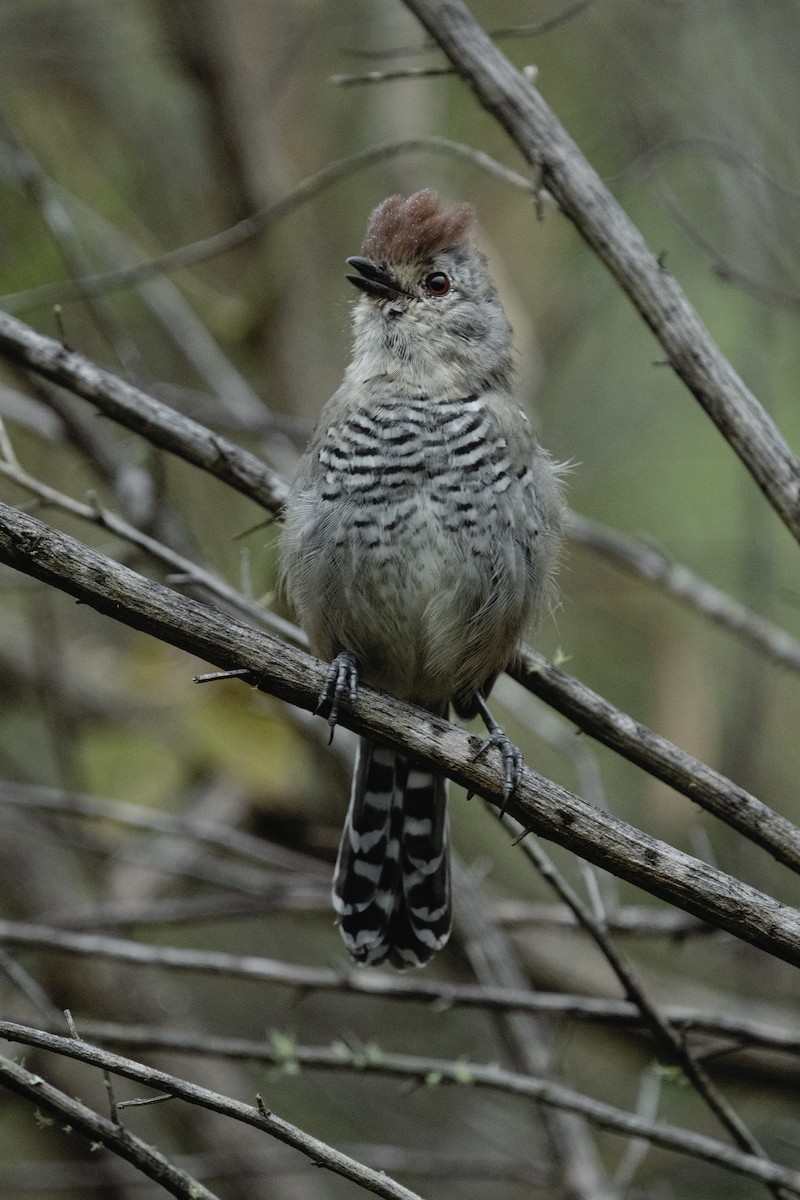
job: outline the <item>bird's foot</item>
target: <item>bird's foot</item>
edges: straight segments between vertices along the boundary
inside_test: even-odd
[[[347,696],[352,707],[356,704],[358,689],[358,667],[354,655],[348,651],[341,651],[333,661],[328,671],[325,683],[320,693],[315,714],[319,714],[325,709],[329,707],[327,719],[331,731],[330,736],[331,741],[338,720],[339,704],[343,697]]]
[[[522,753],[501,728],[490,712],[483,697],[479,695],[477,699],[479,711],[488,731],[488,735],[474,756],[475,760],[483,756],[493,747],[501,753],[504,775],[503,795],[500,814],[503,815],[516,790],[521,778],[524,763]]]

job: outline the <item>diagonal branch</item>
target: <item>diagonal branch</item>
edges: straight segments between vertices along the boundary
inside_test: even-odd
[[[0,561],[65,591],[100,612],[226,669],[247,668],[249,681],[265,691],[307,710],[314,710],[327,673],[325,666],[298,650],[151,581],[9,506],[0,505]],[[660,897],[789,962],[800,965],[800,912],[598,809],[527,768],[508,811],[530,829]],[[481,739],[372,688],[362,687],[354,711],[344,710],[341,723],[435,767],[472,791],[498,804],[502,791],[499,770],[477,756]]]
[[[578,679],[569,675],[530,647],[524,646],[508,673],[522,685],[591,736],[698,804],[766,850],[778,861],[800,872],[800,828],[723,775],[617,708]]]
[[[146,1176],[152,1179],[173,1195],[186,1200],[218,1200],[217,1196],[167,1159],[157,1150],[116,1122],[100,1115],[76,1099],[72,1098],[13,1060],[0,1056],[0,1085],[31,1100],[38,1108],[51,1112],[68,1127],[77,1129],[91,1139],[93,1145],[101,1145],[132,1164]]]
[[[2,296],[3,308],[14,311],[48,306],[79,298],[95,296],[135,285],[169,272],[193,266],[247,244],[297,208],[310,201],[341,179],[385,160],[417,152],[449,155],[469,162],[479,169],[526,193],[534,193],[532,182],[477,148],[436,135],[425,135],[372,146],[329,164],[308,177],[279,199],[245,217],[233,225],[198,241],[180,245],[157,256],[131,265],[72,280],[61,280]]]
[[[699,576],[688,567],[642,541],[624,534],[600,522],[570,510],[567,521],[567,534],[571,541],[588,548],[638,579],[647,580],[721,627],[736,634],[776,662],[795,671],[800,671],[800,641],[781,628],[739,602]]]
[[[501,986],[524,990],[528,981],[517,951],[510,938],[497,924],[479,884],[458,858],[454,855],[454,884],[459,944],[478,981],[485,986]],[[599,1151],[587,1123],[574,1112],[550,1111],[547,1106],[538,1105],[537,1110],[564,1200],[622,1200],[621,1193],[610,1185]],[[495,1026],[516,1071],[552,1078],[558,1075],[552,1033],[552,1023],[533,1013],[497,1012],[493,1013]]]
[[[503,1071],[494,1066],[479,1069],[483,1086],[511,1090],[563,1111],[579,1113],[597,1125],[627,1136],[644,1136],[661,1147],[691,1155],[764,1183],[780,1185],[800,1194],[800,1173],[727,1146],[703,1135],[659,1122],[649,1122],[636,1115],[545,1080]],[[0,1024],[0,1037],[49,1050],[105,1069],[266,1131],[315,1158],[325,1167],[338,1170],[330,1156],[336,1155],[350,1163],[354,1162],[276,1117],[164,1072],[81,1041],[52,1034],[3,1020]],[[359,1170],[385,1182],[382,1190],[343,1169],[337,1171],[377,1194],[398,1200],[413,1200],[414,1195],[384,1175],[356,1163]],[[387,1069],[378,1064],[375,1069],[397,1074],[401,1065],[414,1074],[430,1064],[430,1060],[414,1059],[409,1056],[392,1055]],[[447,1062],[433,1060],[442,1076],[458,1081],[458,1075]],[[298,1133],[308,1146],[292,1138]],[[461,1081],[465,1083],[462,1063]]]
[[[800,464],[773,421],[716,346],[677,282],[671,277],[532,84],[506,58],[460,0],[405,0],[406,4],[437,42],[482,104],[502,126],[536,172],[543,185],[612,274],[664,348],[669,362],[735,451],[795,538],[800,541]]]
[[[8,359],[25,367],[93,402],[101,398],[104,413],[125,427],[145,437],[152,443],[211,473],[273,512],[278,512],[288,491],[285,481],[252,454],[180,413],[56,341],[38,333],[6,313],[0,312],[0,350]]]
[[[368,1167],[263,1108],[256,1108],[166,1073],[91,1047],[81,1040],[49,1034],[30,1036],[36,1032],[6,1023],[1,1032],[9,1040],[19,1040],[64,1054],[80,1061],[90,1063],[261,1130],[304,1154],[316,1164],[348,1179],[385,1200],[422,1200],[417,1194],[397,1183],[384,1173]],[[119,1126],[95,1114],[77,1101],[73,1101],[37,1076],[32,1076],[10,1060],[0,1058],[0,1082],[59,1111],[64,1110],[74,1114],[85,1131],[94,1132],[97,1138],[116,1152],[144,1170],[144,1150],[163,1165],[160,1177],[152,1170],[146,1171],[174,1194],[190,1200],[216,1200],[214,1195]],[[126,1151],[135,1146],[137,1157]],[[72,1110],[65,1110],[66,1104],[72,1104]]]
[[[517,835],[524,851],[542,876],[572,910],[580,924],[594,941],[624,990],[627,999],[636,1004],[657,1045],[665,1051],[668,1059],[678,1064],[687,1080],[728,1131],[739,1148],[762,1159],[768,1159],[765,1151],[730,1103],[715,1086],[707,1072],[676,1029],[653,1002],[632,964],[617,948],[602,920],[598,919],[561,874],[544,850],[509,818],[501,818]],[[773,1189],[779,1200],[786,1194],[781,1189]]]
[[[761,845],[779,861],[796,870],[800,869],[800,829],[735,784],[639,723],[528,648],[523,648],[518,665],[510,672],[516,680],[590,734]],[[0,352],[70,389],[97,406],[106,415],[234,487],[279,517],[288,488],[284,480],[250,453],[129,384],[8,315],[0,312]],[[770,626],[770,638],[787,649],[791,638]]]

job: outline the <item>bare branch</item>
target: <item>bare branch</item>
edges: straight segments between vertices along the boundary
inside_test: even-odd
[[[305,180],[285,196],[215,235],[178,247],[159,256],[133,265],[71,281],[49,284],[0,297],[0,301],[6,310],[17,311],[60,303],[67,300],[125,288],[163,273],[195,265],[247,243],[280,219],[317,196],[338,181],[357,171],[402,154],[417,152],[444,153],[470,161],[479,168],[524,192],[535,194],[535,188],[531,181],[499,163],[484,152],[439,136],[427,136],[401,140],[371,147],[330,164]]]
[[[582,730],[675,789],[767,850],[778,861],[796,871],[800,870],[800,829],[781,814],[777,813],[730,780],[623,712],[575,678],[560,669],[526,645],[508,672],[514,679],[572,721]]]
[[[10,956],[5,949],[0,948],[0,971],[6,976],[10,983],[20,991],[40,1014],[46,1023],[52,1023],[55,1017],[61,1027],[61,1013],[34,977]]]
[[[136,804],[35,785],[4,782],[0,794],[0,805],[68,814],[218,847],[243,859],[303,873],[303,881],[291,879],[272,885],[263,884],[259,896],[227,895],[198,896],[139,903],[106,903],[76,910],[63,907],[47,919],[56,926],[74,929],[184,922],[210,917],[227,918],[265,914],[279,908],[316,911],[329,908],[329,887],[323,882],[330,868],[318,860],[217,823],[192,817],[174,817]],[[656,907],[626,905],[606,915],[606,926],[614,935],[638,938],[667,938],[682,941],[689,937],[720,936],[720,930],[686,914]],[[573,913],[565,906],[502,899],[491,906],[495,918],[504,929],[546,928],[579,929]]]
[[[292,849],[271,844],[264,839],[218,823],[194,817],[188,818],[155,811],[144,806],[118,800],[110,801],[73,791],[65,792],[52,788],[6,782],[0,791],[0,805],[11,804],[23,808],[62,813],[71,813],[81,817],[119,824],[131,828],[169,835],[227,851],[246,861],[285,870],[319,873],[323,869],[317,860]]]
[[[630,1001],[534,991],[503,986],[467,985],[373,971],[369,974],[348,967],[341,970],[293,964],[266,958],[152,945],[123,939],[71,933],[45,926],[6,922],[0,925],[0,940],[21,947],[42,947],[83,958],[97,958],[181,972],[216,974],[295,989],[368,997],[434,1006],[438,1010],[463,1007],[491,1011],[548,1014],[603,1026],[638,1029],[643,1025],[640,1009]],[[722,1039],[732,1048],[765,1049],[796,1057],[800,1054],[800,1030],[786,1029],[745,1017],[713,1013],[682,1005],[663,1005],[663,1015],[680,1030]],[[159,1031],[127,1028],[125,1045],[162,1047]],[[100,1038],[113,1037],[119,1026],[81,1020],[83,1032]],[[234,1054],[236,1043],[202,1034],[209,1053]],[[165,1048],[181,1049],[180,1034],[163,1034],[179,1041],[162,1043]],[[193,1033],[185,1045],[187,1050],[194,1046]]]
[[[259,688],[307,710],[315,710],[327,668],[298,650],[148,580],[7,505],[0,505],[0,561],[68,592],[103,613],[229,670],[245,667]],[[800,964],[800,913],[748,885],[593,807],[559,786],[527,768],[508,811],[524,825],[652,893],[792,963]],[[344,711],[340,723],[433,765],[474,792],[498,804],[502,791],[498,770],[476,756],[480,739],[374,689],[363,687],[353,712]]]
[[[454,68],[450,67],[410,67],[393,70],[373,71],[354,74],[336,74],[329,77],[328,82],[334,86],[349,86],[388,82],[392,81],[449,75],[455,73]]]
[[[459,0],[405,0],[406,4],[439,44],[486,109],[493,114],[540,176],[542,183],[615,278],[660,342],[671,365],[728,441],[795,538],[800,541],[800,464],[770,417],[720,352],[676,281],[667,272],[532,84],[505,57]]]
[[[493,28],[489,32],[493,38],[503,38],[539,36],[569,22],[593,5],[598,0],[575,0],[562,10],[547,18],[521,25]],[[386,59],[422,53],[437,49],[436,40],[415,45],[367,50],[357,49],[350,52],[366,59]]]
[[[157,1150],[119,1124],[98,1114],[79,1101],[69,1096],[12,1060],[2,1057],[0,1061],[0,1084],[30,1100],[36,1107],[54,1113],[58,1119],[79,1130],[95,1144],[101,1144],[132,1164],[143,1174],[154,1180],[170,1193],[185,1200],[218,1200],[217,1196],[183,1170],[174,1165]],[[69,1041],[60,1037],[59,1042]],[[83,1045],[73,1041],[72,1045]]]
[[[635,937],[663,937],[680,941],[693,936],[719,936],[719,930],[685,914],[651,906],[623,905],[606,914],[606,927],[616,935]],[[492,907],[498,923],[505,928],[520,929],[543,927],[557,927],[576,930],[579,926],[574,916],[566,906],[537,903],[519,900],[499,900]]]
[[[800,192],[774,176],[753,158],[746,154],[742,147],[732,140],[705,135],[699,136],[669,137],[648,147],[607,181],[613,185],[651,177],[662,159],[671,155],[678,155],[685,152],[704,162],[714,159],[732,168],[740,169],[768,187],[775,196],[795,204],[800,203]]]
[[[318,1165],[349,1179],[364,1189],[388,1200],[420,1200],[417,1194],[395,1182],[383,1173],[367,1167],[263,1108],[259,1109],[157,1070],[90,1046],[84,1042],[29,1030],[25,1026],[0,1025],[5,1040],[17,1040],[62,1054],[137,1081],[153,1088],[259,1129],[299,1151]],[[25,1086],[25,1094],[49,1098],[52,1092],[59,1103],[61,1095],[40,1079],[37,1084],[27,1080]],[[22,1069],[2,1059],[0,1073],[13,1087]],[[132,1136],[124,1132],[112,1148],[132,1161],[130,1154],[124,1154],[125,1141]],[[103,1124],[98,1125],[98,1136],[106,1145],[105,1126],[119,1131],[120,1127],[96,1117]],[[201,1189],[195,1194],[202,1200],[217,1200],[213,1195],[197,1185]],[[193,1193],[170,1188],[174,1194],[191,1198]]]
[[[484,986],[502,986],[524,990],[527,979],[513,942],[496,923],[480,887],[458,859],[454,856],[454,884],[459,942],[479,983]],[[610,1186],[591,1130],[584,1119],[574,1112],[554,1111],[538,1109],[557,1177],[561,1182],[565,1200],[620,1200],[620,1193]],[[540,1014],[501,1011],[493,1014],[498,1032],[508,1051],[511,1063],[518,1072],[558,1080],[559,1074],[549,1025]]]
[[[572,540],[609,560],[632,575],[652,582],[716,624],[738,635],[760,651],[782,665],[800,671],[800,642],[783,629],[762,617],[709,583],[683,564],[672,561],[665,554],[638,540],[572,511],[568,515],[567,532]]]
[[[530,23],[514,26],[494,28],[490,31],[493,38],[504,38],[534,36],[539,36],[573,20],[594,4],[597,0],[576,0],[552,16]]]
[[[57,342],[36,332],[7,314],[0,312],[0,348],[7,358],[33,370],[94,403],[120,424],[144,436],[151,442],[218,476],[235,489],[252,498],[272,512],[279,511],[287,493],[285,482],[253,455],[150,396]]]
[[[541,875],[571,909],[582,926],[597,945],[630,1001],[639,1009],[644,1023],[650,1030],[657,1045],[666,1051],[668,1059],[677,1063],[697,1093],[728,1131],[740,1149],[766,1160],[767,1156],[760,1144],[732,1106],[717,1088],[704,1068],[685,1045],[681,1037],[651,999],[631,963],[617,948],[606,929],[579,897],[536,841],[527,836],[512,819],[504,816],[503,821],[519,836],[523,835],[519,844]],[[782,1189],[773,1189],[778,1197],[783,1195]]]
[[[35,155],[22,141],[10,124],[7,115],[0,112],[0,135],[7,143],[5,159],[28,197],[37,209],[59,250],[67,269],[75,279],[80,280],[90,273],[90,266],[71,219],[53,182],[49,179]],[[139,369],[141,361],[139,351],[97,297],[86,296],[87,307],[97,328],[127,370],[132,371]]]
[[[74,930],[127,929],[133,926],[183,924],[211,919],[215,921],[251,917],[264,918],[275,912],[330,913],[330,886],[328,881],[320,879],[316,884],[306,877],[304,882],[273,882],[263,879],[257,894],[208,894],[184,898],[110,902],[73,908],[64,907],[58,912],[46,912],[42,917],[55,926]]]
[[[299,628],[277,614],[249,599],[215,573],[172,549],[100,504],[96,497],[92,496],[92,504],[79,502],[32,476],[15,461],[9,461],[7,448],[0,441],[0,475],[10,479],[49,506],[60,509],[107,530],[132,545],[144,551],[153,559],[170,569],[172,582],[179,576],[181,586],[193,588],[220,601],[222,606],[245,616],[255,624],[263,627],[300,645],[307,645],[307,637]]]
[[[0,1022],[0,1037],[36,1046],[94,1065],[262,1129],[365,1188],[393,1200],[411,1200],[413,1194],[377,1172],[371,1171],[271,1114],[227,1098],[166,1073],[90,1045],[10,1022]],[[499,1086],[564,1111],[578,1113],[599,1126],[627,1136],[644,1137],[656,1145],[696,1157],[764,1183],[778,1185],[800,1193],[800,1173],[728,1147],[708,1137],[665,1124],[648,1122],[643,1118],[538,1078],[501,1071],[498,1067],[475,1067],[483,1086]],[[406,1071],[419,1076],[422,1064],[444,1067],[441,1075],[455,1083],[474,1082],[464,1074],[464,1065],[450,1062],[391,1055],[395,1074],[403,1061]],[[374,1069],[382,1069],[379,1061]]]

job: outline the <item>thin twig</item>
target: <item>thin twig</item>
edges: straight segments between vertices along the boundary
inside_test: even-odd
[[[480,887],[455,854],[453,860],[453,879],[455,896],[456,930],[462,948],[480,985],[524,989],[528,982],[513,943],[497,925]],[[565,1200],[618,1200],[619,1193],[610,1187],[591,1129],[577,1114],[540,1107],[540,1119],[553,1162],[553,1173],[560,1181]],[[550,1029],[541,1014],[496,1012],[493,1017],[517,1072],[558,1080],[559,1076]]]
[[[643,1019],[636,1005],[625,1001],[534,992],[524,988],[494,987],[449,983],[421,977],[403,977],[375,970],[368,973],[343,965],[341,969],[290,963],[262,956],[234,954],[215,950],[196,950],[152,944],[94,934],[78,933],[39,924],[0,921],[0,943],[29,948],[42,948],[87,959],[97,958],[138,966],[242,979],[289,988],[419,1003],[440,1009],[463,1007],[492,1011],[547,1012],[591,1023],[641,1028]],[[783,1030],[737,1016],[729,1017],[680,1006],[665,1006],[664,1013],[673,1026],[729,1039],[734,1045],[773,1049],[795,1056],[800,1054],[800,1031]]]
[[[279,432],[264,401],[221,349],[218,343],[177,286],[164,275],[140,282],[138,290],[144,302],[181,351],[193,370],[212,390],[218,417],[226,413],[247,425],[257,421],[267,426],[271,435]],[[88,238],[95,249],[100,249],[106,259],[116,263],[134,260],[141,261],[145,253],[141,247],[95,210],[59,185],[51,184],[65,205],[76,210],[90,227]]]
[[[787,200],[794,204],[800,203],[800,191],[777,178],[751,157],[733,140],[704,135],[666,138],[646,149],[606,181],[613,186],[648,178],[652,175],[660,160],[668,155],[689,152],[705,163],[714,158],[728,166],[741,168],[782,199]]]
[[[0,112],[0,134],[8,145],[5,160],[48,229],[71,276],[79,284],[90,272],[91,268],[72,221],[53,182],[47,175],[35,155],[12,127],[6,114]],[[98,331],[111,348],[126,371],[138,370],[141,365],[141,357],[137,347],[98,296],[85,295],[86,306]]]
[[[173,1164],[157,1150],[129,1131],[113,1121],[101,1116],[79,1101],[65,1094],[38,1075],[32,1073],[16,1062],[3,1057],[0,1061],[0,1084],[30,1100],[38,1108],[53,1113],[58,1120],[81,1132],[95,1145],[99,1144],[131,1163],[144,1175],[154,1180],[170,1193],[185,1200],[220,1200],[217,1196],[186,1172]],[[76,1047],[82,1043],[71,1042]],[[71,1056],[81,1058],[81,1054]]]
[[[108,1070],[265,1131],[305,1153],[333,1171],[390,1200],[409,1200],[414,1195],[379,1173],[357,1163],[278,1118],[264,1107],[253,1107],[100,1048],[10,1022],[0,1021],[0,1038],[37,1046]],[[499,1086],[559,1109],[580,1114],[600,1126],[629,1137],[645,1137],[655,1145],[696,1157],[762,1182],[779,1185],[800,1193],[800,1173],[726,1146],[710,1138],[666,1124],[648,1123],[645,1119],[544,1080],[476,1065],[483,1087]],[[427,1079],[429,1072],[419,1070],[424,1065],[448,1078],[455,1084],[471,1082],[462,1063],[392,1055],[396,1069],[403,1060],[412,1073]],[[381,1070],[380,1060],[373,1067],[364,1068]],[[339,1047],[340,1056],[349,1052]]]
[[[689,241],[699,248],[710,261],[713,272],[721,280],[773,307],[796,313],[800,310],[800,292],[792,291],[753,277],[733,264],[712,242],[689,216],[663,181],[659,181],[654,190],[660,202]]]
[[[598,0],[575,0],[562,10],[547,18],[521,25],[493,28],[489,32],[494,39],[543,35],[572,20],[594,4]],[[438,44],[434,39],[420,44],[370,50],[357,49],[350,52],[367,59],[387,59],[416,54],[438,49]]]
[[[279,912],[306,914],[330,913],[330,884],[322,878],[317,882],[302,878],[299,882],[273,883],[262,881],[257,894],[217,894],[135,901],[110,901],[82,907],[60,907],[58,911],[40,914],[40,919],[56,927],[77,931],[126,930],[135,927],[172,925],[246,918],[264,918]],[[145,857],[135,861],[147,864]],[[641,936],[653,936],[644,930]]]
[[[777,662],[794,670],[800,670],[800,642],[778,626],[762,617],[703,579],[685,565],[672,561],[663,553],[636,539],[571,511],[567,523],[567,533],[570,539],[611,561],[620,568],[637,577],[646,579],[720,626],[734,633]]]
[[[230,227],[206,238],[181,246],[135,265],[93,275],[80,280],[49,284],[0,297],[0,303],[7,311],[19,311],[61,303],[67,300],[126,288],[163,273],[192,266],[232,250],[259,236],[274,223],[317,196],[341,179],[384,160],[404,154],[417,152],[453,155],[529,194],[536,193],[531,180],[506,167],[484,152],[439,136],[426,136],[406,139],[374,146],[334,162],[310,176],[279,200],[268,205]]]
[[[83,818],[121,825],[125,827],[185,839],[226,851],[248,862],[304,873],[327,874],[328,868],[310,856],[214,821],[193,817],[184,817],[155,811],[145,806],[119,800],[108,800],[82,793],[47,787],[43,785],[4,782],[0,794],[0,805],[7,804],[24,809],[71,814]]]
[[[336,74],[329,77],[328,82],[334,86],[349,86],[388,82],[392,81],[451,75],[455,73],[454,68],[450,67],[409,67],[393,70],[376,70],[359,73]]]
[[[145,533],[120,516],[101,505],[96,496],[91,503],[82,503],[55,489],[31,475],[19,465],[0,459],[0,474],[43,501],[45,505],[62,510],[102,528],[145,552],[156,561],[168,567],[174,574],[171,579],[174,584],[179,578],[181,586],[194,588],[215,598],[230,610],[246,616],[255,624],[301,645],[308,645],[305,633],[288,620],[250,600],[212,571],[176,552],[164,543]]]
[[[649,1152],[650,1145],[645,1139],[631,1138],[613,1176],[614,1184],[624,1193],[628,1191],[640,1166]],[[636,1108],[637,1115],[648,1121],[654,1121],[657,1116],[663,1078],[659,1072],[650,1067],[642,1072]]]
[[[517,1011],[574,1020],[616,1030],[642,1030],[642,1016],[637,1006],[631,1001],[459,984],[453,993],[446,984],[435,984],[424,1001],[438,1011],[461,1006],[465,991],[473,999],[476,992],[486,997],[485,1009],[500,1012]],[[204,1057],[244,1059],[276,1064],[283,1052],[271,1042],[211,1034],[204,1030],[200,1032],[81,1018],[81,1026],[87,1038],[137,1051],[160,1050]],[[674,1028],[725,1043],[728,1052],[751,1049],[786,1055],[789,1060],[800,1057],[800,1030],[793,1031],[742,1017],[665,1004],[660,1011]],[[292,1043],[292,1053],[300,1066],[334,1070],[347,1069],[348,1058],[342,1059],[341,1046],[315,1047]],[[386,975],[384,1000],[419,1002],[412,985],[406,979]],[[40,1027],[59,1034],[63,1023],[58,1018]],[[383,1051],[375,1063],[391,1062]],[[355,988],[351,994],[358,995],[358,976],[354,976]],[[496,1004],[504,994],[509,1002]],[[470,999],[467,1006],[479,1007]]]
[[[493,28],[490,32],[490,36],[500,39],[530,36],[539,36],[572,21],[593,5],[598,0],[574,0],[574,2],[552,16],[537,21],[519,25]]]
[[[354,1182],[364,1189],[388,1200],[422,1200],[417,1194],[399,1184],[383,1173],[367,1167],[272,1113],[251,1106],[168,1074],[77,1041],[0,1022],[0,1033],[6,1040],[19,1041],[56,1052],[144,1084],[157,1090],[254,1127],[291,1146],[319,1165]],[[7,1060],[0,1060],[0,1080],[29,1096],[38,1098],[57,1107],[68,1099],[38,1077],[31,1076]],[[138,1142],[130,1133],[72,1101],[85,1123],[85,1128],[93,1128],[101,1141],[131,1161],[135,1161],[124,1149]],[[193,1181],[188,1181],[198,1189],[195,1193],[173,1190],[174,1194],[197,1200],[215,1200],[212,1194]],[[163,1159],[165,1174],[168,1167],[177,1181],[183,1174]],[[27,1076],[25,1088],[14,1085]]]
[[[6,977],[30,1002],[46,1022],[52,1022],[54,1018],[58,1019],[59,1010],[38,982],[28,971],[12,958],[5,949],[0,947],[0,970]]]
[[[623,905],[608,912],[605,917],[606,927],[617,936],[673,939],[678,942],[691,937],[720,937],[719,930],[686,914],[652,906]],[[569,929],[580,928],[572,912],[564,906],[517,900],[497,900],[493,907],[496,919],[505,928],[525,930],[546,927]]]
[[[204,469],[211,471],[231,486],[274,512],[280,510],[288,489],[284,481],[255,456],[98,366],[54,340],[37,333],[6,313],[0,313],[0,352],[10,359],[68,388],[85,399],[101,402],[103,411],[120,424],[147,438],[150,442]]]
[[[623,988],[627,999],[636,1005],[655,1040],[672,1062],[678,1064],[689,1082],[742,1150],[767,1160],[767,1155],[757,1140],[710,1078],[704,1067],[697,1061],[678,1033],[651,1000],[629,960],[619,951],[602,923],[583,902],[538,843],[510,817],[500,817],[501,821],[512,831],[523,851],[546,881],[575,914],[576,918],[595,943]],[[782,1195],[778,1188],[776,1196]]]

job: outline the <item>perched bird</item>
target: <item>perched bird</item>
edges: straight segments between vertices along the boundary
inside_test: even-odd
[[[465,203],[446,208],[435,191],[423,190],[407,198],[391,195],[372,212],[360,256],[349,258],[350,280],[363,294],[354,307],[352,359],[340,387],[326,405],[290,490],[281,542],[283,586],[316,655],[333,663],[320,700],[335,721],[342,698],[355,698],[359,678],[441,716],[483,714],[493,744],[503,753],[507,798],[516,783],[522,758],[487,711],[485,701],[497,675],[511,663],[524,627],[542,615],[552,598],[561,513],[558,467],[540,446],[513,390],[512,333],[482,255],[472,241],[473,209]],[[343,938],[352,958],[363,964],[423,965],[449,939],[451,912],[445,779],[393,750],[361,738],[349,807],[335,871],[333,900]]]

